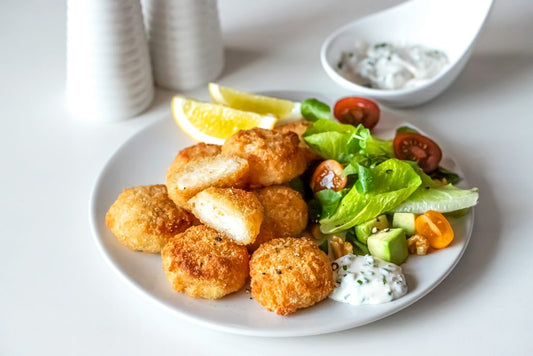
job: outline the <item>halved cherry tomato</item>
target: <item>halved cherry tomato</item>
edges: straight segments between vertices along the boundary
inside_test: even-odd
[[[313,193],[325,189],[332,189],[336,191],[339,191],[345,187],[347,183],[347,177],[341,175],[344,169],[342,165],[338,162],[334,160],[325,160],[317,166],[314,172],[310,183]]]
[[[431,172],[437,168],[442,158],[442,152],[439,146],[434,141],[427,137],[415,132],[406,131],[406,132],[397,133],[393,142],[395,156],[400,159],[416,161],[422,170],[427,173]]]
[[[447,247],[454,239],[454,232],[448,220],[439,212],[430,210],[419,216],[415,219],[415,231],[420,235],[427,238],[431,247],[439,249]]]
[[[372,129],[375,127],[379,120],[380,116],[380,110],[378,105],[373,101],[365,98],[357,97],[348,97],[338,100],[334,107],[334,115],[340,122],[356,126],[362,123],[365,128]]]

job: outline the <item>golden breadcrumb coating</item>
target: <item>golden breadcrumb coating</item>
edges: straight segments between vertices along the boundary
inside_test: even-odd
[[[249,163],[244,159],[239,157],[216,155],[218,156],[205,157],[191,160],[184,166],[180,170],[171,172],[166,177],[166,183],[169,197],[179,206],[189,211],[188,200],[201,191],[209,187],[243,187],[247,184],[249,169]]]
[[[323,159],[319,155],[313,152],[304,140],[302,136],[311,124],[311,122],[304,119],[279,125],[274,127],[274,130],[284,133],[287,132],[293,132],[297,134],[299,138],[300,142],[299,147],[303,150],[308,161],[309,162],[316,160]]]
[[[251,292],[253,297],[268,310],[280,315],[287,315],[294,312],[298,309],[309,307],[325,299],[333,291],[334,285],[333,274],[328,256],[318,248],[316,244],[307,238],[293,238],[289,237],[275,239],[263,244],[254,252],[250,261]]]
[[[166,174],[167,177],[175,175],[178,172],[188,163],[193,160],[202,158],[211,157],[215,156],[221,153],[221,145],[208,144],[201,142],[194,145],[181,150],[178,153],[169,167]]]
[[[263,243],[278,237],[300,237],[307,225],[308,221],[308,207],[300,193],[286,186],[277,185],[255,190],[254,192],[263,206],[265,212],[263,221],[260,232],[255,241],[249,248],[250,251],[254,251]]]
[[[299,146],[299,138],[295,133],[291,132],[282,133],[277,131],[259,128],[255,128],[248,130],[240,130],[228,138],[222,146],[222,153],[225,155],[232,155],[241,157],[247,159],[250,165],[249,182],[251,187],[255,187],[268,186],[287,182],[303,173],[306,167],[307,163],[304,151]]]
[[[197,225],[170,239],[161,252],[163,268],[169,281],[174,289],[195,298],[218,299],[242,288],[247,280],[249,270],[248,266],[249,256],[246,247],[238,245],[230,239],[220,234],[216,231],[204,225]]]
[[[125,189],[111,206],[106,215],[106,225],[119,240],[123,244],[131,249],[158,254],[169,238],[184,231],[192,225],[195,219],[193,215],[176,206],[168,196],[166,187],[162,185],[151,185],[147,186],[139,186]]]
[[[232,239],[237,243],[245,245],[253,243],[259,233],[263,219],[264,211],[262,204],[254,193],[234,188],[220,188],[210,187],[195,195],[188,203],[193,214],[206,225],[220,232]]]

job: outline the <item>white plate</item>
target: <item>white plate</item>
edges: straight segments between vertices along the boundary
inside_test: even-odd
[[[131,251],[119,243],[105,225],[105,212],[125,187],[163,183],[166,170],[179,150],[194,143],[176,125],[170,117],[148,126],[123,144],[107,163],[98,178],[93,191],[90,209],[90,221],[96,243],[114,271],[138,291],[167,310],[184,319],[213,329],[246,335],[286,337],[293,336],[314,335],[343,330],[366,324],[390,315],[412,304],[435,288],[450,272],[457,263],[465,250],[472,232],[474,217],[472,211],[465,217],[451,221],[457,236],[450,247],[422,257],[412,256],[402,265],[409,287],[408,294],[394,302],[378,305],[353,306],[328,299],[311,308],[305,309],[287,317],[281,317],[264,309],[243,290],[217,301],[193,299],[172,290],[163,272],[160,256]],[[384,111],[376,134],[381,137],[392,137],[396,128],[404,123],[390,112]],[[271,95],[294,100],[320,96],[299,92],[270,92]],[[463,174],[450,158],[444,156],[446,167]]]

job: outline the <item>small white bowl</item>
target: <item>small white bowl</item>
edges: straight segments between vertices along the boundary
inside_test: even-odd
[[[337,83],[354,94],[374,99],[392,107],[405,107],[423,104],[441,94],[458,76],[470,57],[474,45],[492,7],[493,0],[481,0],[471,1],[455,0],[441,1],[413,0],[357,20],[338,29],[327,38],[322,46],[320,55],[322,65],[328,75]],[[359,85],[345,78],[336,68],[342,52],[352,50],[357,39],[372,43],[388,42],[412,45],[421,45],[443,51],[447,56],[450,63],[436,76],[419,87],[392,90],[371,88]]]

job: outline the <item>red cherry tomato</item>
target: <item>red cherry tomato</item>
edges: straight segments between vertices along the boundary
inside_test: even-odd
[[[427,173],[431,172],[437,168],[442,158],[442,152],[438,145],[434,141],[427,137],[415,132],[402,132],[396,134],[393,143],[395,156],[400,159],[407,160],[416,161],[422,170]]]
[[[372,129],[375,127],[379,120],[380,116],[380,110],[378,105],[373,101],[365,98],[357,97],[348,97],[338,100],[334,107],[334,115],[340,122],[356,126],[362,124],[365,128]]]

